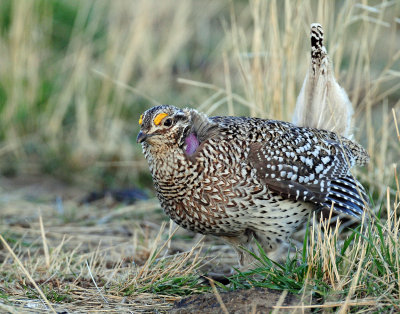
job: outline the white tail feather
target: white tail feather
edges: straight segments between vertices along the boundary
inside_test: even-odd
[[[323,45],[323,30],[321,25],[314,22],[311,26],[311,63],[303,84],[302,88],[297,99],[296,106],[292,122],[299,126],[318,128],[332,131],[346,137],[350,137],[353,111],[352,105],[344,89],[340,87],[334,77],[331,63],[325,47]]]

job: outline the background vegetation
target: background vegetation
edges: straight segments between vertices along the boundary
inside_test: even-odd
[[[367,168],[358,170],[357,174],[368,188],[375,204],[373,210],[383,209],[383,215],[394,219],[400,197],[395,168],[400,159],[400,143],[394,120],[400,121],[400,1],[328,1],[265,1],[125,0],[109,1],[1,0],[0,5],[0,192],[5,195],[15,190],[14,179],[33,175],[57,177],[69,182],[79,191],[110,187],[141,186],[151,190],[151,183],[141,151],[135,140],[138,129],[138,117],[144,110],[158,103],[195,107],[210,114],[250,115],[289,121],[309,63],[309,27],[312,22],[321,22],[325,31],[326,44],[338,81],[347,92],[355,108],[355,138],[369,150],[371,161]],[[98,290],[92,287],[91,275],[112,287],[111,294],[121,302],[125,294],[154,298],[153,292],[165,291],[175,296],[181,294],[171,289],[173,280],[156,291],[152,283],[174,265],[152,264],[155,252],[163,251],[150,245],[156,239],[168,240],[166,233],[157,238],[163,217],[155,201],[119,208],[112,214],[107,206],[97,205],[82,208],[76,200],[56,205],[53,198],[63,193],[58,190],[40,201],[25,200],[18,192],[14,198],[3,197],[0,202],[1,234],[14,245],[13,249],[37,281],[58,278],[65,298],[84,299],[83,287],[97,296]],[[384,249],[388,245],[389,255],[373,252],[390,278],[384,288],[392,303],[398,302],[398,285],[392,285],[399,277],[397,234],[392,228],[398,220],[384,220],[382,229],[371,227],[371,239],[377,239]],[[9,282],[10,290],[0,290],[0,295],[26,295],[31,289],[20,269],[9,267],[7,261],[14,260],[4,246],[0,269]],[[199,239],[191,235],[182,258],[178,274],[169,272],[168,278],[182,278],[177,287],[199,292],[192,268],[183,265],[196,251],[188,249]],[[346,287],[353,268],[346,264],[350,273],[336,273],[327,281],[324,272],[321,279],[329,290]],[[132,270],[132,264],[121,262],[121,247],[130,247],[132,234],[136,234],[133,260],[144,268]],[[338,251],[363,261],[370,251],[366,249]],[[113,257],[108,261],[92,250],[103,238],[104,252]],[[29,231],[14,226],[20,214],[29,224]],[[321,236],[320,244],[330,255],[337,250]],[[137,228],[127,235],[118,227],[131,224],[133,219]],[[37,233],[40,228],[38,210],[40,206],[47,232]],[[69,245],[64,244],[61,234],[73,235]],[[303,273],[300,288],[309,279]],[[112,229],[118,236],[104,237]],[[353,295],[357,282],[348,287]],[[152,227],[143,227],[143,221],[153,223]],[[47,295],[51,301],[66,301]],[[97,233],[90,240],[86,238],[90,232]],[[76,244],[83,241],[84,245],[76,250]],[[329,270],[335,268],[326,261]],[[72,252],[75,259],[67,259]],[[46,253],[45,246],[53,248]]]
[[[351,1],[330,2],[306,1],[295,3],[276,1],[162,1],[64,1],[19,1],[3,0],[0,7],[1,50],[0,71],[0,149],[1,171],[6,175],[31,172],[46,172],[70,179],[74,177],[87,184],[130,184],[138,180],[139,169],[143,169],[143,157],[135,140],[138,129],[138,116],[146,109],[157,103],[199,107],[209,113],[240,114],[290,120],[296,98],[307,70],[309,58],[309,26],[311,22],[322,22],[326,33],[326,45],[334,63],[335,73],[340,83],[348,92],[356,109],[356,137],[366,144],[373,158],[369,171],[371,179],[379,175],[380,182],[391,171],[387,165],[394,159],[386,154],[389,134],[394,133],[391,109],[399,101],[399,26],[397,1],[371,3]],[[379,164],[379,171],[373,174],[374,164]]]

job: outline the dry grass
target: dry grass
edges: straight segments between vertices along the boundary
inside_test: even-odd
[[[93,187],[131,185],[150,186],[144,160],[139,147],[134,143],[138,128],[137,119],[142,111],[156,103],[169,103],[181,106],[190,105],[212,114],[249,114],[255,116],[289,120],[309,62],[309,24],[319,21],[324,27],[327,48],[339,83],[346,89],[355,108],[355,138],[367,147],[372,159],[367,169],[359,169],[357,175],[367,185],[374,202],[373,212],[382,207],[384,221],[362,227],[372,238],[354,235],[354,241],[343,253],[342,228],[329,232],[325,221],[310,233],[303,293],[306,306],[314,306],[307,283],[321,283],[333,297],[324,297],[325,306],[343,312],[361,303],[378,310],[389,304],[395,310],[399,305],[398,211],[400,198],[398,163],[400,159],[400,137],[395,122],[400,120],[400,3],[396,1],[260,1],[147,1],[44,1],[5,0],[0,3],[0,167],[1,174],[26,178],[27,175],[49,173],[80,184],[70,192],[66,187],[52,191],[59,184],[52,181],[40,190],[40,183],[14,185],[4,178],[0,187],[0,233],[5,241],[0,247],[0,273],[5,282],[0,284],[0,308],[5,311],[44,309],[48,300],[56,310],[101,311],[136,311],[166,310],[178,296],[207,289],[198,282],[198,263],[210,263],[206,257],[222,251],[220,263],[234,264],[232,252],[210,239],[204,247],[195,245],[200,239],[181,231],[170,241],[156,200],[131,206],[111,205],[107,202],[86,206],[79,205],[78,198]],[[363,279],[370,278],[379,283],[380,298],[370,291]],[[385,249],[371,254],[373,246]],[[312,271],[321,266],[320,274]]]
[[[36,200],[37,204],[18,202],[25,210],[25,216],[17,217],[12,213],[18,203],[3,207],[2,216],[4,222],[0,226],[0,270],[2,281],[0,288],[1,305],[6,309],[12,305],[17,309],[51,309],[51,305],[57,311],[129,311],[164,310],[170,307],[172,302],[181,296],[207,290],[198,274],[199,267],[209,263],[205,258],[202,238],[189,238],[190,242],[178,239],[184,235],[176,235],[172,244],[171,239],[176,232],[165,231],[165,223],[160,223],[159,204],[154,200],[113,209],[120,214],[106,218],[107,204],[101,203],[83,208],[73,217],[72,213],[78,204],[72,199],[62,204],[62,213],[55,214],[54,209],[45,201]],[[142,218],[143,212],[149,220]],[[19,189],[19,193],[24,193],[24,189]],[[220,245],[214,250],[222,250]],[[27,195],[19,195],[23,199]]]

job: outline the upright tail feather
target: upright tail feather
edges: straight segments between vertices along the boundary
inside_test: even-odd
[[[351,136],[351,121],[353,113],[353,107],[344,89],[341,88],[335,79],[332,68],[332,65],[326,49],[323,44],[323,40],[324,36],[322,27],[318,22],[311,25],[311,61],[310,66],[299,95],[297,99],[295,111],[293,118],[293,123],[300,126],[320,128],[332,131],[346,137]]]

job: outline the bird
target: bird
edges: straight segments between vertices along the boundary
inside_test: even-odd
[[[311,60],[308,71],[297,99],[292,122],[297,125],[310,127],[321,128],[334,132],[349,138],[352,138],[352,119],[354,111],[352,104],[346,92],[335,79],[332,67],[332,63],[323,42],[324,38],[324,32],[321,24],[317,23],[312,23],[310,27],[311,51]]]
[[[312,212],[331,207],[344,215],[360,218],[368,204],[368,198],[365,189],[350,172],[351,167],[365,165],[369,158],[365,149],[356,142],[328,130],[297,126],[288,122],[250,117],[218,116],[210,117],[192,108],[179,108],[168,105],[159,105],[145,111],[139,118],[140,130],[137,137],[149,166],[158,199],[164,212],[176,223],[186,229],[203,234],[217,236],[233,246],[238,254],[239,266],[249,263],[247,248],[255,239],[265,252],[272,255],[288,243],[292,234],[304,223]]]

